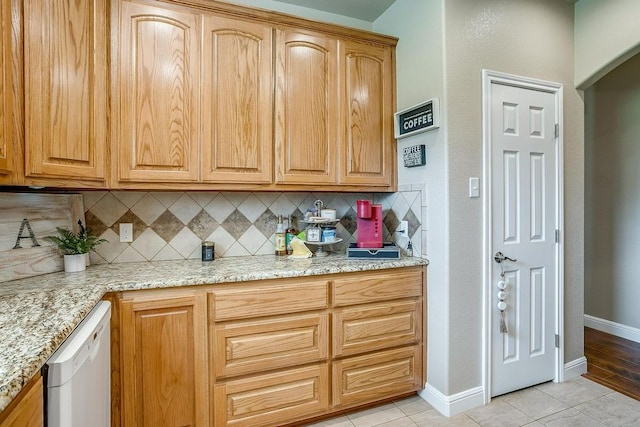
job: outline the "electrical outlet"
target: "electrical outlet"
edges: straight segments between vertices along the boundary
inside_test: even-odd
[[[120,223],[119,226],[119,230],[120,242],[133,242],[133,224],[131,223]]]
[[[406,236],[408,233],[408,221],[400,221],[400,223],[396,231],[398,232],[396,233],[402,234]]]

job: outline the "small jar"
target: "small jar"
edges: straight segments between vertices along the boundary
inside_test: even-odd
[[[213,261],[215,257],[215,254],[214,249],[215,245],[214,242],[210,241],[204,241],[202,244],[202,261]]]
[[[306,241],[309,242],[321,242],[322,240],[322,232],[320,228],[318,227],[310,227],[306,229]]]
[[[334,242],[336,239],[336,227],[325,227],[323,228],[322,229],[322,241],[325,242]]]

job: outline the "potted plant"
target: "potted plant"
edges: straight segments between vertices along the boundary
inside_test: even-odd
[[[81,220],[78,220],[79,230],[77,233],[60,227],[55,227],[59,234],[58,236],[47,236],[45,239],[50,241],[55,244],[60,251],[64,254],[64,266],[65,272],[71,272],[82,271],[86,269],[88,253],[96,248],[96,246],[102,243],[109,242],[105,239],[100,239],[89,232],[83,225]]]

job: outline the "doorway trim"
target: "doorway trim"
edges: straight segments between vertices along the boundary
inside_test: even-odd
[[[555,96],[556,122],[560,127],[556,138],[555,153],[557,161],[555,174],[556,206],[556,222],[559,232],[556,254],[556,283],[555,332],[559,337],[559,345],[556,349],[554,382],[562,382],[564,378],[564,225],[564,203],[563,180],[564,173],[563,148],[563,86],[557,83],[483,69],[482,74],[482,113],[483,135],[483,173],[484,189],[483,212],[483,325],[483,360],[482,377],[485,405],[491,401],[491,363],[492,351],[491,340],[492,312],[491,308],[493,303],[490,292],[492,281],[491,273],[493,260],[491,243],[492,235],[492,196],[491,179],[492,167],[491,156],[492,152],[491,127],[491,85],[495,83],[550,93]]]

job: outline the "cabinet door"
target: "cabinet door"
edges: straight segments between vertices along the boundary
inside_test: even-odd
[[[113,115],[119,118],[117,177],[118,181],[132,181],[181,182],[197,181],[199,177],[199,124],[198,119],[199,103],[196,87],[199,83],[200,18],[196,13],[127,2],[121,2],[120,9],[118,61],[119,70],[117,80],[119,104]]]
[[[12,61],[11,36],[11,1],[3,1],[0,7],[0,175],[10,174],[13,170],[13,127],[12,123],[13,113]]]
[[[107,44],[109,35],[107,26],[108,2],[100,0],[86,1],[60,0],[24,0],[25,140],[25,173],[27,177],[50,177],[75,178],[89,180],[103,180],[105,176],[105,164],[107,140],[107,69],[108,65]]]
[[[206,297],[202,295],[191,295],[172,298],[151,300],[143,299],[123,300],[121,304],[121,354],[123,417],[123,426],[208,426],[208,374],[206,358]]]
[[[202,181],[257,183],[271,183],[272,177],[272,27],[265,24],[240,21],[205,15],[203,59],[204,77],[202,87],[203,152],[202,167]]]
[[[9,405],[0,415],[0,427],[42,427],[44,424],[43,381],[41,376],[38,373],[37,376],[29,382]]]
[[[337,41],[329,36],[290,30],[277,30],[276,62],[275,132],[276,154],[276,182],[283,184],[319,184],[336,182],[336,151],[338,142],[338,91],[337,68]]]
[[[343,126],[344,138],[341,151],[341,165],[339,181],[343,184],[364,185],[380,185],[391,186],[395,185],[395,149],[393,136],[394,78],[393,52],[391,48],[381,47],[344,40],[341,44],[341,80],[344,85],[341,104],[343,109]]]

